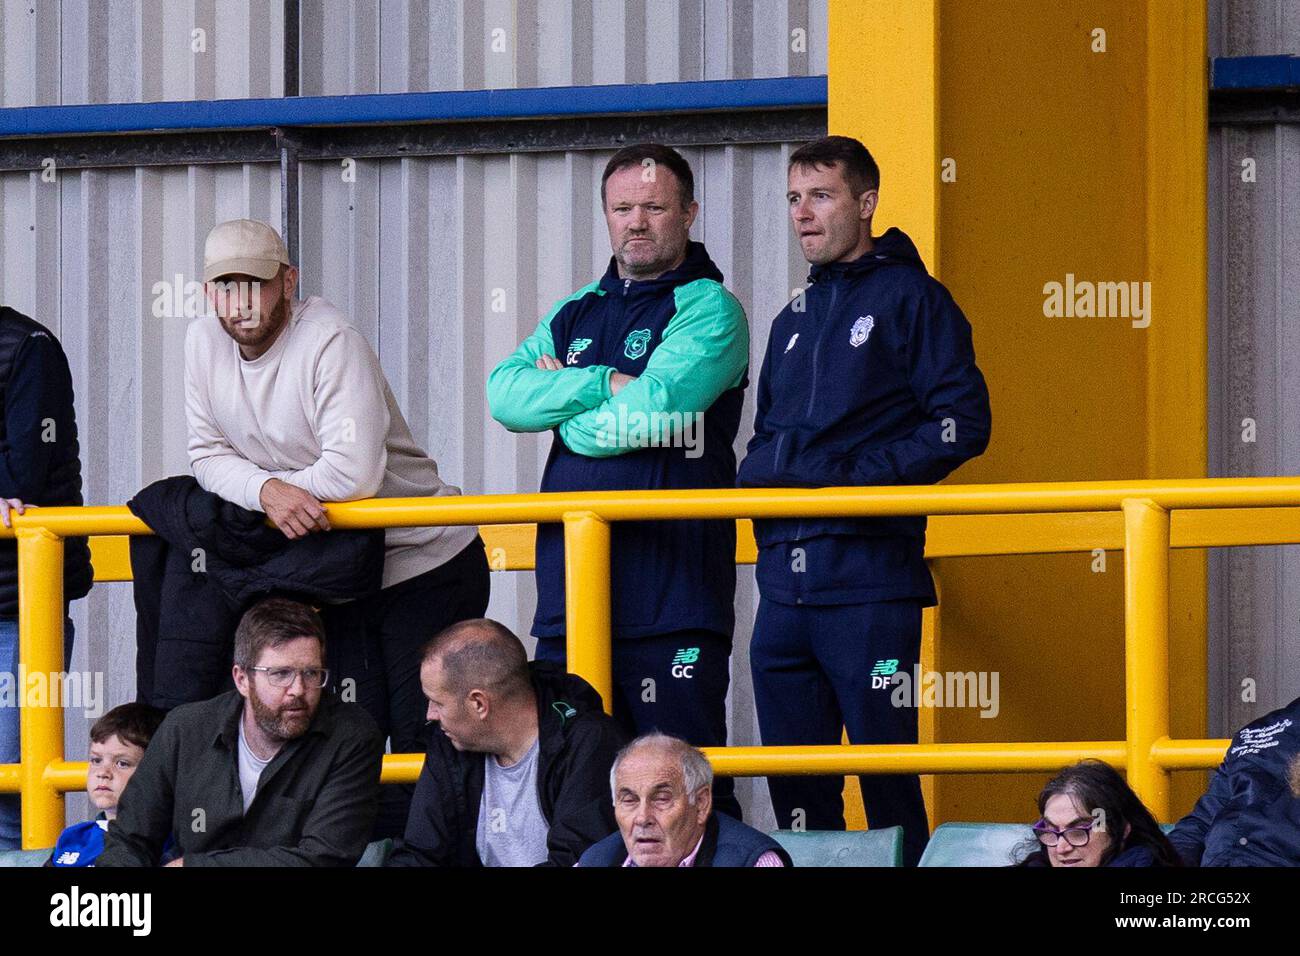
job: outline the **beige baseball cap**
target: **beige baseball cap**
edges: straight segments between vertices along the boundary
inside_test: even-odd
[[[245,274],[266,280],[273,278],[279,270],[281,264],[290,265],[286,247],[277,231],[264,222],[247,219],[239,219],[220,223],[209,232],[205,242],[203,275],[205,283],[229,274]]]

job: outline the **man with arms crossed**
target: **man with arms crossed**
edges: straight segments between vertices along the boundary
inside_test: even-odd
[[[698,211],[691,168],[676,151],[654,143],[620,149],[605,166],[601,194],[613,255],[604,276],[557,303],[528,339],[490,374],[487,391],[493,417],[513,431],[556,431],[541,483],[543,492],[733,487],[734,451],[748,364],[748,328],[741,304],[722,286],[723,276],[700,243],[690,241],[689,231]],[[735,534],[733,521],[617,522],[612,531],[613,713],[630,735],[658,728],[705,747],[726,745],[726,701],[734,620]],[[565,590],[563,529],[555,523],[538,527],[536,554],[538,604],[533,627],[539,659],[565,661]],[[730,779],[718,781],[718,809],[740,816]]]

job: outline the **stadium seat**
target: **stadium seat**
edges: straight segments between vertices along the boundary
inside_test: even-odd
[[[1012,864],[1012,852],[1017,846],[1033,836],[1031,828],[1024,824],[988,823],[948,823],[941,825],[934,831],[920,861],[920,867],[952,867],[1007,866]]]
[[[42,867],[51,854],[51,849],[38,849],[34,850],[0,850],[0,867]]]
[[[384,867],[393,850],[393,839],[384,839],[369,844],[356,866],[361,867]]]
[[[897,827],[860,831],[819,831],[801,832],[778,830],[770,834],[790,855],[796,867],[902,867],[903,828]]]
[[[1023,824],[985,823],[950,823],[942,825],[935,830],[924,852],[919,865],[923,867],[952,867],[1007,866],[1012,864],[1012,853],[1019,844],[1033,835],[1030,827]],[[1173,829],[1174,824],[1161,824],[1162,831],[1166,833]]]

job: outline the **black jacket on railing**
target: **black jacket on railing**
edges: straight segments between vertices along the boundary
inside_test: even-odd
[[[537,784],[540,810],[548,825],[546,865],[572,867],[587,848],[617,829],[608,778],[614,759],[625,740],[615,721],[603,712],[600,696],[586,681],[550,662],[532,662],[529,666],[537,700],[540,744]],[[477,825],[485,777],[484,753],[458,751],[435,724],[411,806],[403,846],[393,853],[389,866],[481,867],[476,847]]]
[[[167,478],[149,485],[128,502],[129,509],[155,532],[155,536],[132,536],[130,547],[137,621],[137,700],[165,709],[210,698],[234,686],[230,679],[234,633],[244,609],[259,596],[276,592],[316,603],[357,598],[376,592],[381,587],[384,555],[384,530],[322,532],[290,541],[260,513],[242,508],[203,490],[191,476]]]
[[[0,497],[21,499],[24,503],[45,506],[77,506],[83,504],[81,471],[72,382],[68,361],[59,342],[45,326],[7,307],[0,307]],[[92,571],[86,538],[66,539],[64,561],[64,597],[67,602],[87,595],[92,583]],[[10,539],[0,541],[0,616],[16,617],[18,613],[17,541]]]

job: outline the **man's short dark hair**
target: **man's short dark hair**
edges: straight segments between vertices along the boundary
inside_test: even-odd
[[[121,741],[145,749],[165,716],[165,711],[139,702],[132,702],[113,708],[99,718],[90,729],[90,740],[101,745],[113,736],[117,736]]]
[[[815,168],[839,165],[854,197],[861,196],[866,190],[879,190],[880,178],[878,166],[867,148],[858,140],[851,137],[832,135],[803,145],[791,154],[788,167]]]
[[[616,152],[606,165],[601,182],[601,198],[604,205],[606,198],[606,182],[612,174],[626,167],[647,165],[647,159],[657,168],[661,166],[671,171],[677,180],[682,208],[687,209],[694,200],[694,178],[690,165],[682,155],[670,147],[655,143],[641,143],[625,147]]]
[[[458,622],[443,630],[426,644],[421,656],[421,665],[435,659],[439,660],[446,686],[452,693],[462,696],[474,689],[486,690],[507,699],[532,691],[526,652],[521,641],[509,628],[494,620],[481,618]]]
[[[308,604],[282,596],[273,596],[260,599],[244,612],[235,634],[234,663],[244,669],[254,666],[267,648],[281,646],[301,637],[316,638],[321,644],[323,661],[325,651],[324,626],[318,613]]]

